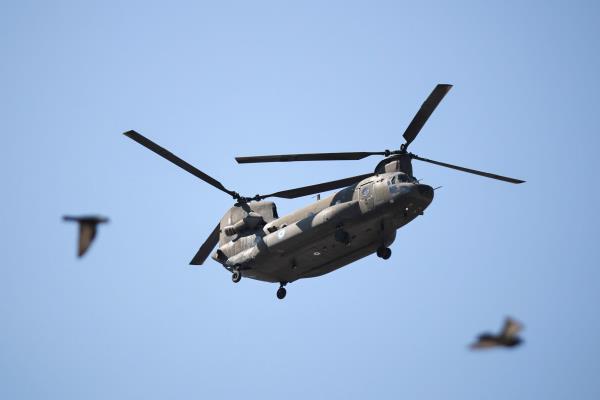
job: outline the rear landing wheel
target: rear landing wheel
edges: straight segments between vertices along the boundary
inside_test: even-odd
[[[280,299],[280,300],[285,298],[286,294],[286,289],[284,287],[280,287],[277,291],[277,298]]]
[[[241,280],[242,276],[240,271],[236,269],[236,270],[233,271],[232,276],[232,280],[234,283],[238,283]]]

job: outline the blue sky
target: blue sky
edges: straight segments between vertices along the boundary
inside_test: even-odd
[[[49,398],[304,398],[545,399],[600,397],[598,333],[599,329],[598,168],[599,9],[595,2],[506,2],[493,6],[477,2],[138,2],[7,2],[0,4],[0,64],[2,153],[0,170],[3,186],[0,239],[3,258],[0,267],[0,397],[9,399]],[[379,160],[375,157],[355,162],[237,165],[233,156],[290,152],[371,151],[399,148],[405,127],[436,83],[455,84],[410,148],[421,156],[525,179],[519,187],[414,161],[415,175],[432,186],[443,186],[425,215],[399,231],[390,261],[371,256],[326,276],[292,283],[284,302],[274,298],[277,286],[247,279],[234,286],[228,273],[212,261],[199,268],[186,265],[231,202],[228,197],[122,136],[122,132],[134,128],[239,192],[252,195],[370,172]],[[523,321],[525,345],[515,351],[469,352],[465,346],[481,331],[498,329],[507,314]],[[75,227],[59,220],[63,214],[100,213],[112,218],[84,259],[75,259]],[[315,199],[307,198],[277,202],[281,215]]]

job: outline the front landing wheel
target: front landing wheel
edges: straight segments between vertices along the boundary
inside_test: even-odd
[[[392,252],[390,248],[382,247],[380,247],[377,251],[377,256],[385,260],[389,259],[391,256]]]
[[[236,270],[233,271],[232,276],[232,280],[234,283],[238,283],[241,280],[242,276],[240,271],[236,269]]]

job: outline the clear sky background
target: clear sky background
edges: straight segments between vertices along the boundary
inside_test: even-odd
[[[0,109],[2,206],[0,210],[0,397],[4,399],[260,398],[427,399],[600,399],[600,311],[598,148],[600,10],[597,2],[460,2],[329,1],[299,2],[53,2],[3,1],[0,6]],[[437,82],[455,85],[410,148],[422,156],[525,179],[525,185],[511,185],[414,161],[415,175],[432,186],[442,186],[425,215],[399,231],[388,262],[371,256],[328,275],[291,284],[285,301],[275,299],[276,285],[245,279],[235,286],[226,271],[212,260],[196,268],[187,264],[231,202],[230,198],[121,135],[134,128],[244,195],[264,193],[370,172],[380,159],[272,165],[236,165],[233,156],[290,152],[373,151],[399,148],[405,127]],[[482,331],[499,329],[506,314],[524,322],[524,347],[473,354],[466,346]],[[87,256],[75,258],[76,227],[59,220],[65,214],[99,213],[110,217]],[[280,215],[315,200],[308,198],[278,202]]]

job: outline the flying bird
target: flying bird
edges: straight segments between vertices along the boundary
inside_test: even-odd
[[[501,331],[497,336],[490,333],[484,333],[480,335],[475,343],[470,346],[471,349],[484,349],[496,347],[514,347],[522,343],[522,339],[516,335],[523,329],[523,325],[517,321],[509,317],[507,317]]]
[[[97,225],[103,223],[109,222],[108,218],[97,216],[82,216],[78,217],[70,216],[63,216],[63,221],[68,221],[77,222],[79,225],[78,252],[78,257],[82,257],[89,248],[96,235],[97,229]]]

